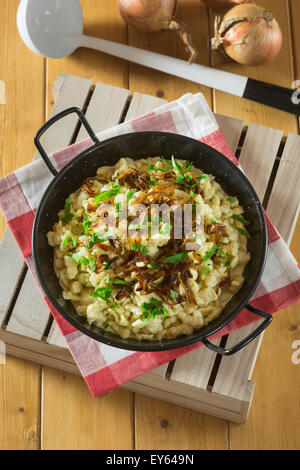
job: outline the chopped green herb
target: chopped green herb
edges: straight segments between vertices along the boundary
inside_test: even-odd
[[[250,235],[248,231],[242,228],[238,227],[236,227],[236,230],[241,234],[245,236],[249,239],[250,237]]]
[[[140,252],[144,255],[147,255],[148,254],[148,250],[145,245],[139,244],[134,244],[131,246],[131,250],[139,251]]]
[[[81,257],[79,254],[75,253],[73,254],[68,254],[68,256],[72,258],[76,263],[81,264],[85,266],[89,264],[89,259],[87,258]]]
[[[95,271],[97,266],[95,260],[91,258],[89,261],[89,266],[92,272],[94,272]]]
[[[83,219],[82,226],[84,230],[84,233],[87,235],[89,235],[89,228],[91,224],[91,221],[89,221],[88,215],[85,215]]]
[[[68,242],[72,243],[73,247],[76,248],[77,246],[77,242],[73,239],[69,237],[68,237],[66,238],[65,238],[63,242],[63,246],[64,246],[68,243],[70,243]]]
[[[108,324],[110,323],[105,322],[104,321],[103,326],[106,330],[110,325]]]
[[[170,290],[171,296],[173,299],[177,299],[179,295],[178,293],[172,290]]]
[[[204,275],[207,275],[208,274],[210,270],[209,266],[206,266],[203,272]]]
[[[108,263],[105,261],[102,263],[106,270],[113,268],[112,267],[112,265]]]
[[[155,186],[159,183],[155,180],[148,180],[146,181],[147,183],[148,184],[152,186]]]
[[[190,194],[190,195],[193,199],[194,198],[197,196],[191,189]]]
[[[192,167],[193,163],[191,162],[186,161],[185,166],[185,172],[186,172]]]
[[[236,199],[236,198],[229,196],[227,199],[230,203],[231,204],[235,203]]]
[[[148,172],[156,172],[158,171],[166,173],[171,171],[169,170],[168,170],[161,168],[156,168],[150,163],[149,162],[148,168]]]
[[[135,224],[130,224],[128,228],[130,230],[148,230],[148,225],[142,225],[138,224],[134,225]]]
[[[176,180],[178,184],[182,184],[184,180],[184,175],[182,174],[178,174]]]
[[[248,225],[250,222],[246,220],[242,217],[236,214],[234,214],[230,217],[232,218],[236,220],[237,220],[245,225]]]
[[[164,157],[160,157],[162,158],[160,159],[169,165],[172,166],[172,162],[171,161],[164,158]]]
[[[189,182],[192,181],[193,178],[192,175],[185,175],[185,180]]]
[[[231,259],[228,259],[226,263],[225,262],[224,267],[228,267],[230,265],[231,261]]]
[[[204,174],[199,177],[197,177],[197,180],[200,181],[205,179],[209,177],[209,175],[208,174]]]
[[[151,260],[149,262],[152,268],[155,269],[160,269],[160,267],[155,263]]]
[[[204,262],[211,258],[211,255],[212,257],[214,253],[218,250],[221,245],[222,244],[217,244],[219,245],[214,245],[203,258],[203,260]]]
[[[172,155],[171,159],[172,165],[174,170],[180,173],[184,173],[183,172],[182,168],[180,164],[176,162],[174,156]]]
[[[98,288],[93,292],[90,295],[90,296],[98,298],[102,298],[101,299],[106,301],[110,298],[112,291],[112,286],[108,286],[106,287],[102,287]]]
[[[99,194],[99,195],[95,197],[96,205],[99,205],[100,202],[110,198],[120,193],[120,188],[118,180],[117,178],[114,182],[111,182],[112,186],[112,189]]]
[[[89,251],[96,243],[101,243],[105,241],[106,241],[109,236],[109,233],[108,233],[101,235],[100,234],[95,232],[95,233],[92,234],[89,241],[85,246]]]
[[[188,251],[183,251],[185,252],[181,252],[172,256],[168,257],[163,260],[164,263],[174,263],[185,260],[188,254]]]
[[[213,223],[217,223],[215,219],[210,219],[210,222]]]
[[[142,315],[141,320],[145,321],[149,319],[155,319],[156,316],[161,315],[164,317],[168,316],[167,315],[167,311],[162,305],[161,301],[158,300],[154,298],[153,298],[148,302],[144,302],[142,305],[143,313],[143,317]]]
[[[66,199],[64,209],[65,217],[62,218],[62,222],[63,224],[66,223],[71,220],[74,216],[74,214],[70,212],[71,204],[69,199]]]
[[[107,283],[111,285],[111,284],[128,285],[129,285],[129,282],[122,280],[123,279],[113,278],[109,277],[107,281]]]
[[[129,192],[128,190],[127,196],[127,200],[130,200],[132,198],[136,191],[132,190],[130,190]]]

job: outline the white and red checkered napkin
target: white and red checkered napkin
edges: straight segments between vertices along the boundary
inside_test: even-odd
[[[65,321],[45,298],[63,334],[77,364],[93,395],[97,396],[105,393],[141,375],[202,345],[202,343],[171,351],[147,353],[128,351],[107,346],[96,341],[83,334]],[[185,135],[199,140],[217,149],[237,165],[239,164],[226,142],[202,94],[188,94],[137,119],[121,124],[99,134],[100,141],[113,136],[130,132],[149,131],[163,131]],[[43,193],[53,177],[43,161],[39,160],[17,170],[0,180],[0,206],[29,266],[33,271],[31,245],[31,235],[34,215]],[[300,301],[300,271],[294,258],[273,225],[268,221],[269,248],[266,266],[260,283],[251,301],[251,305],[268,312],[273,313],[283,308]],[[57,152],[50,157],[59,170],[73,158],[91,145],[91,140],[87,139]],[[244,309],[231,323],[214,335],[215,338],[224,335],[253,321],[258,318]]]

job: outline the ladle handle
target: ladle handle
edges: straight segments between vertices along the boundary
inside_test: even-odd
[[[96,135],[89,124],[84,115],[80,109],[76,107],[71,107],[64,110],[51,118],[39,129],[34,138],[34,142],[36,147],[47,166],[54,176],[56,176],[58,172],[54,166],[46,152],[43,147],[40,141],[41,136],[43,135],[46,130],[59,120],[64,117],[70,114],[75,113],[77,114],[81,122],[84,126],[88,133],[92,139],[96,144],[100,143]]]
[[[198,64],[188,64],[187,61],[126,45],[98,38],[82,35],[79,41],[80,47],[89,47],[132,62],[182,78],[209,87],[240,97],[243,97],[300,116],[300,101],[297,91],[271,84],[251,79],[247,77],[206,66]]]

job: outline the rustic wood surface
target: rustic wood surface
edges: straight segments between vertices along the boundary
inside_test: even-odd
[[[238,425],[123,390],[117,390],[101,398],[93,400],[82,378],[11,357],[7,358],[6,365],[0,365],[0,449],[229,449],[300,449],[300,366],[292,363],[292,342],[300,339],[300,308],[296,306],[286,309],[275,316],[272,325],[265,333],[252,378],[257,383],[253,404],[246,424]],[[18,0],[1,0],[2,12],[0,51],[0,124],[1,176],[30,161],[34,152],[32,135],[48,116],[54,102],[51,90],[58,72],[77,75],[96,82],[102,82],[171,100],[189,91],[203,91],[208,102],[216,112],[235,117],[249,123],[260,124],[289,133],[298,133],[299,125],[296,117],[249,101],[234,97],[179,79],[113,58],[98,52],[80,49],[69,58],[60,60],[46,60],[31,53],[19,39],[15,24],[15,18]],[[202,6],[200,0],[180,0],[178,13],[190,27],[200,52],[198,62],[204,64],[214,64],[218,67],[290,87],[293,81],[300,78],[300,6],[298,0],[260,0],[260,4],[270,8],[282,26],[284,37],[284,45],[277,59],[269,65],[258,68],[241,67],[230,63],[222,64],[214,58],[210,58],[207,47],[208,33],[211,28],[213,13]],[[115,0],[82,0],[86,33],[183,58],[187,56],[175,33],[166,32],[154,35],[143,35],[127,29],[118,13]],[[300,260],[300,223],[298,222],[291,245],[292,253]],[[279,134],[275,130],[273,135],[262,136],[264,143],[272,148],[276,147]],[[3,234],[6,225],[1,215],[0,228]],[[270,169],[271,162],[266,162],[266,174]],[[263,184],[266,175],[260,175]]]

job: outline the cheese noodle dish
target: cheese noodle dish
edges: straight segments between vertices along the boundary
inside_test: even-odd
[[[54,249],[54,267],[63,291],[63,297],[71,301],[78,314],[85,318],[89,324],[94,324],[123,338],[134,338],[141,341],[158,340],[191,334],[220,315],[225,305],[240,288],[244,280],[243,271],[250,258],[247,249],[247,240],[250,236],[246,226],[251,222],[243,217],[243,209],[235,195],[228,195],[210,174],[205,174],[187,161],[156,157],[137,160],[122,157],[116,165],[98,168],[96,175],[85,180],[82,186],[67,198],[52,231],[47,234],[49,243]],[[185,217],[187,211],[191,217]]]

